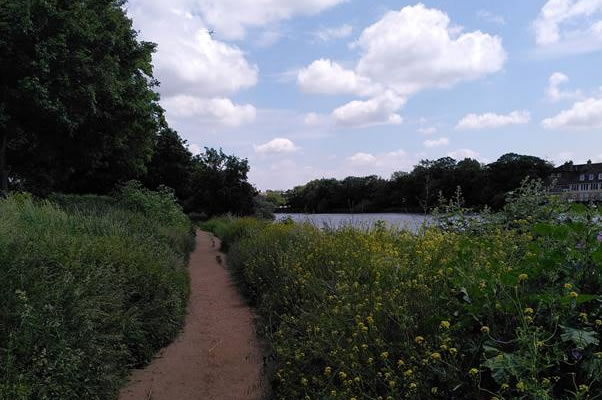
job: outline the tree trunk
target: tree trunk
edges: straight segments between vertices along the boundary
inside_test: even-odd
[[[0,195],[5,197],[8,193],[8,176],[6,155],[7,151],[8,132],[4,129],[0,134]]]

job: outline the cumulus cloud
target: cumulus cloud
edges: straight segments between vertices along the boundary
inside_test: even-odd
[[[314,15],[342,3],[347,0],[263,0],[259,1],[253,0],[206,0],[202,1],[194,0],[187,0],[191,5],[190,10],[198,10],[208,25],[215,29],[221,35],[229,39],[240,39],[244,38],[247,28],[262,27],[268,24],[289,19],[297,15]]]
[[[362,54],[357,66],[358,73],[395,90],[402,95],[409,95],[426,88],[445,88],[465,80],[473,80],[501,70],[506,60],[506,53],[503,47],[501,38],[478,31],[463,33],[462,28],[452,25],[448,15],[438,9],[429,9],[421,4],[406,7],[397,12],[392,11],[388,13],[379,21],[363,31],[355,46],[361,50]]]
[[[397,125],[402,123],[403,119],[400,115],[396,113],[405,103],[405,99],[396,95],[393,92],[389,91],[382,95],[365,101],[352,101],[334,110],[332,115],[336,125],[348,127],[364,127],[380,125]]]
[[[583,52],[596,50],[602,48],[602,21],[600,16],[602,12],[602,0],[548,0],[541,10],[533,24],[537,46],[568,52]]]
[[[159,89],[164,99],[162,103],[170,117],[185,117],[200,116],[203,122],[213,121],[216,125],[236,126],[252,121],[255,116],[255,108],[250,105],[238,106],[226,97],[257,84],[258,78],[258,67],[247,60],[243,51],[236,46],[217,40],[210,34],[205,14],[199,11],[197,1],[187,0],[175,0],[168,2],[160,0],[131,0],[127,5],[128,13],[133,19],[135,28],[140,30],[140,35],[142,39],[158,43],[158,50],[154,57],[155,75],[162,83]],[[210,2],[203,2],[200,7],[206,7]]]
[[[499,128],[514,125],[527,124],[531,118],[530,113],[526,111],[514,111],[509,114],[503,115],[492,113],[487,113],[479,115],[472,113],[467,115],[459,121],[456,126],[456,130],[467,130],[490,129]]]
[[[469,149],[460,149],[455,151],[448,153],[448,156],[456,160],[463,160],[467,158],[475,159],[479,159],[481,155],[477,152],[473,150]]]
[[[339,64],[328,59],[320,59],[315,61],[307,67],[302,69],[298,72],[297,81],[299,86],[304,92],[311,93],[334,94],[354,94],[364,96],[374,94],[381,90],[378,85],[374,85],[369,79],[358,75],[353,70],[345,69]]]
[[[333,114],[339,125],[346,125],[347,120],[352,125],[369,126],[373,123],[401,123],[401,117],[397,112],[409,96],[427,88],[448,88],[461,81],[472,80],[500,71],[507,59],[501,38],[477,31],[464,33],[462,28],[452,24],[446,13],[436,9],[431,9],[419,4],[387,13],[382,19],[365,29],[352,47],[359,50],[360,57],[353,69],[347,69],[329,59],[320,59],[298,72],[298,85],[304,92],[330,94],[348,94],[372,98],[365,101],[353,101],[335,110]],[[383,96],[390,97],[391,93],[401,101],[393,107],[381,100]]]
[[[354,154],[347,159],[351,166],[361,168],[364,170],[374,173],[378,173],[382,176],[390,175],[395,170],[407,168],[411,165],[414,160],[409,156],[407,152],[402,149],[401,150],[376,154],[360,152]]]
[[[348,37],[353,33],[353,28],[350,24],[345,24],[338,27],[325,28],[318,31],[314,33],[314,36],[321,40],[325,42],[332,40],[341,39]]]
[[[424,146],[428,148],[431,148],[445,146],[449,145],[450,141],[447,137],[443,137],[435,140],[427,140],[423,142]]]
[[[561,90],[560,86],[568,82],[569,80],[568,76],[560,72],[556,72],[550,76],[549,81],[548,87],[546,91],[546,95],[548,100],[554,102],[560,101],[566,99],[573,99],[578,98],[582,96],[582,92],[580,90],[572,91],[565,91]]]
[[[166,108],[168,117],[196,118],[200,121],[208,123],[216,123],[227,126],[236,127],[253,121],[256,116],[256,110],[254,106],[248,104],[244,105],[236,105],[230,99],[224,98],[216,98],[208,99],[185,95],[179,95],[163,99],[163,104]]]
[[[290,153],[298,151],[300,149],[292,141],[286,138],[276,138],[262,145],[254,146],[255,152],[263,154],[273,154]]]
[[[153,57],[157,77],[163,83],[161,87],[162,94],[168,96],[184,93],[205,97],[228,95],[253,86],[257,83],[258,68],[247,61],[244,52],[237,47],[214,39],[209,33],[209,29],[201,16],[192,13],[195,8],[192,2],[177,0],[173,3],[156,0],[133,0],[129,3],[129,14],[132,18],[143,39],[158,43],[158,53]]]
[[[575,103],[571,108],[563,111],[554,117],[543,120],[541,125],[546,129],[598,129],[602,128],[602,98],[590,98],[583,101]]]

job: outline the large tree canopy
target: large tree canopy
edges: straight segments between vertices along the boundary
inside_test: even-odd
[[[102,192],[110,190],[117,181],[142,176],[152,155],[154,138],[158,128],[162,109],[158,107],[151,62],[155,44],[139,41],[123,9],[124,0],[0,0],[0,145],[0,167],[13,184],[32,191]]]

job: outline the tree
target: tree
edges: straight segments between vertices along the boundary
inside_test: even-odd
[[[205,148],[205,152],[193,158],[193,170],[191,180],[191,195],[184,203],[187,210],[199,212],[203,212],[209,216],[225,214],[229,212],[239,215],[249,215],[253,213],[253,198],[259,193],[248,181],[249,164],[248,160],[239,158],[233,155],[227,155],[221,150]]]
[[[153,156],[150,163],[147,168],[148,172],[144,180],[144,184],[151,189],[155,189],[162,185],[172,188],[179,199],[185,199],[193,193],[191,188],[193,168],[194,164],[191,152],[189,151],[185,140],[181,139],[177,132],[171,129],[165,125],[157,135],[155,141]]]
[[[496,208],[500,208],[504,205],[507,193],[520,187],[523,180],[527,177],[534,179],[547,179],[554,168],[551,163],[538,157],[509,153],[502,156],[495,162],[488,165],[487,182],[487,197],[486,202]]]
[[[105,192],[110,190],[117,181],[143,176],[152,154],[154,136],[158,129],[162,113],[154,88],[157,83],[153,78],[151,59],[156,45],[146,42],[140,42],[123,8],[124,0],[47,1],[43,0],[1,0],[0,5],[0,164],[3,191],[10,185],[19,185],[30,191]]]

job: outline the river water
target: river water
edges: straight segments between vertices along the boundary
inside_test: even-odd
[[[433,218],[420,214],[375,213],[373,214],[309,214],[285,213],[283,214],[276,214],[276,219],[281,220],[289,218],[296,222],[305,223],[310,223],[318,227],[338,228],[350,225],[359,228],[370,228],[374,226],[377,221],[384,221],[390,227],[415,231],[419,229],[424,223],[429,223]]]

